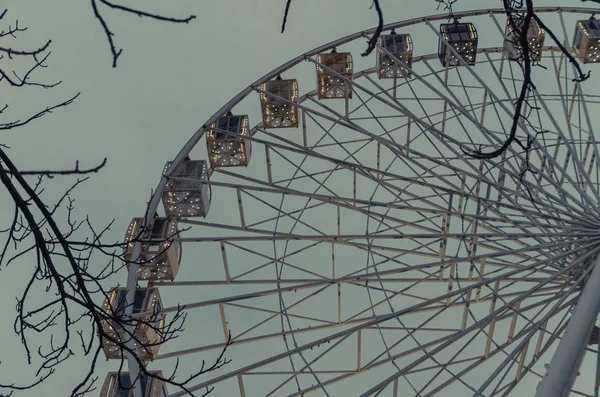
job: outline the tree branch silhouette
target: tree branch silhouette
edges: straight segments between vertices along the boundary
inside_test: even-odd
[[[140,374],[174,386],[192,395],[187,388],[188,383],[207,372],[215,370],[230,362],[225,356],[230,339],[215,361],[209,364],[202,361],[193,373],[179,380],[176,368],[171,376],[164,377],[146,369],[146,363],[138,357],[139,349],[146,350],[178,338],[184,327],[186,315],[182,306],[166,321],[164,313],[157,311],[141,316],[125,316],[121,307],[106,307],[95,302],[106,300],[111,292],[104,288],[103,283],[129,263],[147,264],[139,258],[125,259],[125,247],[131,243],[145,244],[150,242],[147,237],[151,224],[128,241],[105,243],[114,221],[97,229],[87,216],[82,220],[76,220],[73,194],[91,175],[102,171],[107,162],[106,158],[91,167],[81,167],[77,159],[73,168],[36,170],[19,167],[9,155],[9,147],[0,143],[0,183],[9,197],[13,212],[8,225],[0,228],[0,234],[5,238],[0,253],[0,271],[18,262],[20,270],[30,272],[16,303],[13,328],[23,347],[26,363],[36,366],[28,381],[22,384],[0,381],[0,395],[4,396],[38,387],[54,375],[62,364],[76,355],[88,357],[86,373],[76,381],[71,396],[84,396],[97,388],[97,378],[94,373],[98,359],[106,343],[114,345],[121,352],[120,372],[123,368],[125,355],[131,355],[140,365]],[[18,38],[26,29],[16,21],[0,31],[0,87],[14,89],[51,89],[62,83],[35,81],[36,71],[48,66],[52,41],[47,40],[37,48],[27,49],[5,44]],[[113,35],[98,5],[115,11],[161,22],[176,23],[187,23],[194,19],[194,15],[184,18],[173,18],[122,5],[106,0],[90,0],[95,16],[103,27],[111,50],[114,67],[122,50],[117,50]],[[0,130],[10,132],[27,125],[31,126],[58,110],[64,110],[78,98],[79,92],[69,98],[20,118],[9,119],[9,102],[0,106]],[[74,183],[55,199],[49,199],[44,188],[45,183],[55,177],[74,178]],[[147,329],[162,337],[153,341],[141,340],[135,331],[141,328]],[[0,23],[5,23],[8,8],[0,11]],[[107,331],[107,323],[119,330],[117,334]],[[40,300],[35,291],[43,291],[48,299]],[[137,350],[130,347],[132,343],[137,344]],[[170,245],[170,236],[163,243]],[[96,265],[103,260],[105,265]]]

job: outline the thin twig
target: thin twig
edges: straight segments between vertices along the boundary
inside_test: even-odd
[[[281,30],[281,33],[284,33],[287,21],[288,15],[292,0],[287,0],[286,3],[283,19]]]

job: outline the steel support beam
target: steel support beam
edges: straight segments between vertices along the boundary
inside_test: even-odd
[[[596,294],[600,289],[600,256],[593,261],[593,268],[581,294],[561,341],[558,346],[536,393],[535,397],[563,397],[568,396],[570,388],[574,381],[577,373],[579,360],[587,344],[590,333],[597,319],[600,308],[600,300]]]

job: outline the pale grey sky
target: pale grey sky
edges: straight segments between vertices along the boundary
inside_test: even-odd
[[[11,107],[4,117],[20,118],[81,91],[81,96],[71,105],[17,130],[4,133],[2,143],[11,147],[10,154],[21,169],[58,169],[70,167],[79,159],[82,167],[91,166],[107,157],[108,163],[102,172],[92,177],[76,194],[77,216],[88,214],[93,222],[100,225],[116,218],[108,241],[121,240],[131,217],[142,216],[151,191],[157,184],[165,163],[173,158],[192,134],[227,101],[258,78],[290,59],[320,45],[352,33],[375,26],[377,20],[368,0],[295,0],[292,5],[285,34],[279,33],[285,0],[196,0],[133,2],[149,10],[176,17],[193,13],[198,17],[188,25],[166,24],[106,10],[105,16],[114,33],[117,46],[124,48],[118,67],[113,69],[107,42],[88,2],[68,0],[7,1],[7,22],[16,19],[29,29],[17,43],[29,48],[52,38],[52,53],[47,68],[36,76],[43,81],[63,80],[63,84],[51,90],[29,87],[7,95],[0,91],[0,105],[7,101]],[[3,341],[0,347],[0,382],[19,381],[32,369],[24,366],[18,341],[12,333],[14,297],[19,291],[15,280],[22,280],[27,263],[20,263],[1,273],[0,286],[4,297],[1,309],[5,319],[0,331]],[[76,356],[63,365],[58,373],[36,389],[15,394],[15,396],[67,396],[88,362],[88,357]],[[382,0],[386,23],[437,13],[434,1]],[[501,7],[501,0],[461,0],[455,10]],[[191,260],[192,256],[184,252],[185,275],[201,278],[204,271],[191,272],[189,267],[205,265]],[[116,362],[101,361],[96,368],[100,386],[107,371],[116,370]],[[65,185],[57,179],[46,186],[49,194],[59,194]],[[199,321],[207,330],[220,325],[219,315]],[[201,338],[200,334],[183,336],[177,348]],[[537,6],[561,4],[565,1],[536,1]],[[176,304],[174,294],[167,293],[169,306]],[[123,272],[113,282],[124,283],[127,275]],[[0,215],[2,219],[13,214],[8,208]],[[354,56],[357,63],[366,61],[356,52]],[[239,357],[240,362],[253,361],[252,357]],[[217,389],[214,396],[228,395]]]

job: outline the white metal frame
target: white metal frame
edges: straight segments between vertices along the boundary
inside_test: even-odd
[[[345,79],[352,85],[356,100],[376,118],[368,103],[373,100],[407,116],[409,129],[412,124],[419,135],[430,133],[444,143],[438,150],[439,158],[434,154],[428,156],[410,147],[410,135],[405,144],[399,146],[387,129],[380,124],[385,133],[379,136],[361,127],[358,120],[352,119],[348,109],[340,114],[327,104],[316,101],[313,93],[305,95],[297,105],[300,110],[301,126],[305,141],[304,148],[295,148],[279,137],[257,127],[249,139],[265,147],[268,159],[279,151],[296,152],[315,159],[324,159],[317,151],[307,150],[306,123],[320,119],[344,126],[359,132],[378,145],[377,167],[356,167],[356,153],[348,153],[347,161],[336,160],[334,171],[340,169],[354,172],[354,192],[352,197],[340,196],[331,191],[327,194],[302,192],[273,183],[270,167],[268,183],[255,179],[249,179],[247,184],[235,184],[210,180],[210,186],[237,190],[242,226],[240,230],[257,232],[255,237],[181,237],[178,242],[219,242],[225,256],[226,247],[237,241],[293,241],[301,239],[319,244],[331,244],[332,253],[337,245],[351,246],[369,253],[370,270],[363,274],[355,274],[316,281],[311,278],[279,281],[276,288],[230,297],[228,304],[255,296],[281,295],[283,291],[337,286],[339,295],[343,285],[355,286],[363,282],[382,285],[382,277],[387,277],[385,283],[406,282],[402,275],[407,269],[378,270],[375,257],[371,251],[381,244],[380,248],[392,252],[387,256],[377,253],[380,262],[395,261],[400,256],[409,254],[410,250],[392,247],[388,242],[396,238],[399,226],[411,224],[388,216],[389,211],[407,209],[442,219],[440,232],[434,232],[432,225],[422,224],[422,233],[404,234],[402,238],[413,241],[428,238],[437,239],[438,249],[429,244],[420,246],[421,255],[427,252],[440,261],[410,267],[410,271],[422,271],[423,279],[415,279],[414,283],[444,283],[448,285],[447,293],[435,298],[445,302],[434,317],[451,307],[465,306],[462,328],[450,339],[442,338],[424,345],[409,335],[417,344],[415,352],[422,352],[421,358],[402,368],[367,391],[363,395],[379,395],[390,386],[396,396],[400,376],[420,371],[419,365],[430,359],[439,370],[451,374],[451,378],[426,395],[432,395],[446,384],[461,380],[461,374],[476,367],[481,361],[474,361],[464,370],[455,372],[434,357],[437,353],[477,329],[474,338],[486,328],[485,360],[502,351],[509,346],[494,346],[493,333],[498,317],[514,323],[526,312],[553,304],[555,308],[521,331],[529,336],[508,354],[503,363],[476,392],[482,392],[507,365],[509,370],[515,363],[518,368],[514,384],[532,368],[525,364],[529,341],[537,331],[538,338],[533,362],[557,339],[566,326],[568,337],[563,338],[547,373],[561,372],[563,377],[546,376],[552,383],[544,381],[537,392],[539,396],[562,396],[571,383],[583,350],[600,305],[594,301],[594,290],[585,287],[571,321],[561,320],[553,332],[546,328],[551,316],[566,310],[576,302],[576,287],[588,277],[587,284],[591,287],[600,284],[600,272],[589,266],[598,251],[599,234],[593,225],[600,219],[597,203],[600,199],[598,184],[589,173],[570,175],[569,168],[591,169],[598,160],[598,149],[593,138],[586,143],[585,156],[579,157],[581,143],[573,139],[575,133],[570,129],[557,139],[565,144],[566,158],[562,163],[557,159],[558,145],[554,151],[537,141],[531,154],[535,160],[532,171],[537,172],[537,181],[523,180],[523,188],[506,184],[503,178],[514,181],[519,180],[521,170],[509,162],[490,165],[465,161],[462,168],[445,162],[442,155],[447,152],[458,159],[462,154],[460,148],[461,142],[445,131],[447,123],[463,118],[484,129],[484,111],[489,107],[506,115],[512,115],[512,106],[499,96],[479,75],[475,67],[465,66],[464,71],[483,88],[485,94],[481,116],[476,114],[472,105],[463,103],[448,84],[448,69],[443,79],[428,62],[438,56],[435,52],[432,56],[414,57],[412,62],[422,62],[432,73],[425,75],[413,71],[414,79],[403,84],[410,89],[417,84],[422,84],[444,100],[444,106],[441,123],[430,118],[422,119],[396,98],[396,84],[393,95],[367,73],[359,72],[356,77],[365,77],[365,85],[360,81]],[[341,234],[338,226],[338,234],[322,234],[316,228],[313,234],[299,234],[268,231],[246,224],[242,204],[242,198],[254,194],[266,194],[270,193],[301,197],[320,205],[324,203],[336,203],[338,212],[349,209],[357,211],[378,226],[374,234],[366,236],[356,234]],[[317,385],[301,390],[305,392],[319,389],[327,394],[324,386],[356,374],[341,375],[332,380],[322,381],[303,353],[318,345],[339,339],[339,343],[356,330],[358,334],[359,369],[360,371],[361,331],[373,327],[381,332],[380,323],[396,319],[401,330],[414,329],[402,323],[401,314],[430,310],[433,301],[426,301],[403,309],[393,308],[391,299],[397,294],[383,290],[386,299],[371,304],[371,308],[389,305],[389,315],[374,315],[370,321],[356,321],[354,327],[291,349],[286,352],[192,387],[191,390],[198,390],[223,379],[237,376],[243,396],[243,381],[239,374],[296,353],[302,359],[304,367],[316,381]],[[354,34],[327,44],[294,59],[262,77],[227,103],[200,128],[184,146],[160,181],[149,203],[146,220],[150,224],[157,210],[167,178],[174,169],[192,150],[209,126],[253,91],[262,92],[258,87],[305,60],[315,62],[315,55],[358,39],[372,35],[375,29]],[[515,241],[529,239],[538,243],[540,252],[548,252],[537,258],[532,257],[527,247],[510,251],[515,255],[522,255],[530,265],[518,267],[503,260],[500,253],[475,253],[479,243],[489,238],[490,233],[502,234],[503,238]],[[554,267],[555,273],[547,278],[540,278],[534,287],[511,298],[511,293],[498,294],[523,276],[535,280],[536,270],[540,265],[552,267],[556,261],[583,251],[583,246],[587,252],[566,267]],[[374,182],[397,198],[402,194],[408,197],[400,204],[357,197],[356,180],[360,178]],[[474,264],[468,278],[456,277],[457,263],[468,258],[454,257],[446,251],[451,241],[462,242],[466,235],[473,240],[469,258]],[[435,182],[436,171],[419,165],[413,155],[420,155],[435,167],[445,166],[464,187],[467,180],[474,181],[473,190],[457,195],[462,186],[455,185],[441,186]],[[379,167],[379,147],[403,158],[404,165],[423,177],[412,180]],[[439,192],[446,197],[447,208],[437,204],[434,197],[420,197],[409,192],[400,192],[389,180],[400,180]],[[584,116],[589,132],[594,132],[582,87],[578,85],[569,103],[569,95],[561,91],[566,119],[570,119],[576,97],[582,103]],[[467,327],[468,308],[472,299],[491,303],[489,314]],[[447,15],[436,15],[387,25],[384,30],[397,29],[421,23],[428,24],[438,34],[431,22],[445,20]],[[547,212],[531,207],[524,211],[522,219],[512,219],[502,212],[517,212],[532,193],[545,207]],[[506,95],[510,97],[510,89],[503,79],[503,64],[497,70],[491,60],[489,54],[503,52],[503,47],[492,49],[480,49],[490,62]],[[537,13],[557,12],[562,13],[595,13],[596,8],[538,8]],[[137,266],[133,264],[129,267],[127,303],[132,302],[136,283]],[[502,9],[457,13],[458,17],[490,15],[499,27],[495,15],[504,13]],[[553,59],[558,87],[563,87],[560,78],[564,59],[555,60],[556,48],[546,47]],[[212,305],[220,305],[224,327],[226,322],[223,310],[224,299],[187,304],[187,309]],[[563,133],[557,121],[553,118],[545,97],[537,95],[538,104],[549,116],[558,133]],[[164,359],[177,355],[221,348],[222,344],[158,355]],[[450,222],[468,221],[471,232],[450,233]],[[455,210],[466,206],[469,202],[490,207],[471,215]],[[484,266],[496,268],[503,266],[513,269],[492,277],[485,277]],[[482,185],[498,187],[498,191],[512,196],[493,198],[490,189],[482,199]],[[540,302],[524,308],[520,307],[523,294],[539,296]],[[490,228],[491,222],[508,222],[517,230],[508,232]],[[129,372],[133,382],[139,371],[136,360],[128,355]],[[487,130],[485,136],[491,146],[500,143],[504,137]],[[162,286],[173,285],[203,285],[202,281],[187,280],[155,284]],[[322,189],[325,184],[293,163],[301,177],[317,182]],[[573,284],[556,284],[556,280],[568,278],[578,268],[585,268],[575,278]],[[279,211],[282,215],[299,223],[306,208],[297,213]],[[394,362],[394,357],[390,356],[371,363],[362,370]],[[209,223],[205,221],[188,221],[192,224],[232,229],[230,225]],[[552,229],[553,237],[564,237],[564,243],[548,243],[544,238]],[[562,361],[556,357],[564,349],[570,349],[570,361]],[[525,162],[525,155],[511,148],[508,155]],[[283,332],[264,337],[275,338],[288,335],[295,340],[295,332]],[[522,133],[532,136],[531,127],[521,122],[520,127]],[[493,166],[500,172],[497,176],[487,176]],[[140,244],[136,243],[132,257],[139,256]],[[484,251],[501,247],[501,242],[496,246],[480,246]],[[434,80],[446,86],[445,91],[430,82]],[[279,259],[282,265],[290,266],[285,255]],[[235,343],[249,343],[257,338],[247,338]],[[258,136],[257,131],[274,140],[268,141]],[[508,393],[514,386],[494,391]],[[231,176],[231,170],[218,170],[222,174]],[[563,224],[565,219],[575,220],[579,223]],[[563,249],[561,254],[551,253],[551,249]],[[460,287],[460,282],[473,282],[467,287]],[[134,390],[134,397],[141,397],[138,388]],[[368,88],[366,82],[374,86],[378,93]],[[482,294],[482,286],[489,290],[488,295]],[[127,315],[131,315],[132,305],[128,305]],[[541,191],[542,184],[548,187],[548,191]],[[164,307],[163,312],[177,310]],[[559,296],[555,300],[546,297],[553,295]],[[574,189],[565,190],[565,183]],[[420,325],[419,330],[427,329],[426,325]],[[552,389],[555,394],[543,394]],[[182,391],[172,396],[186,395]],[[545,343],[542,336],[549,334]],[[330,133],[322,127],[325,136]],[[559,223],[562,232],[556,232]],[[429,270],[438,267],[438,273]],[[579,332],[570,332],[576,326]],[[538,232],[528,232],[532,227]],[[573,247],[575,240],[580,247]],[[335,325],[323,325],[325,329]],[[509,340],[517,336],[510,334]],[[563,372],[565,367],[571,372]]]

